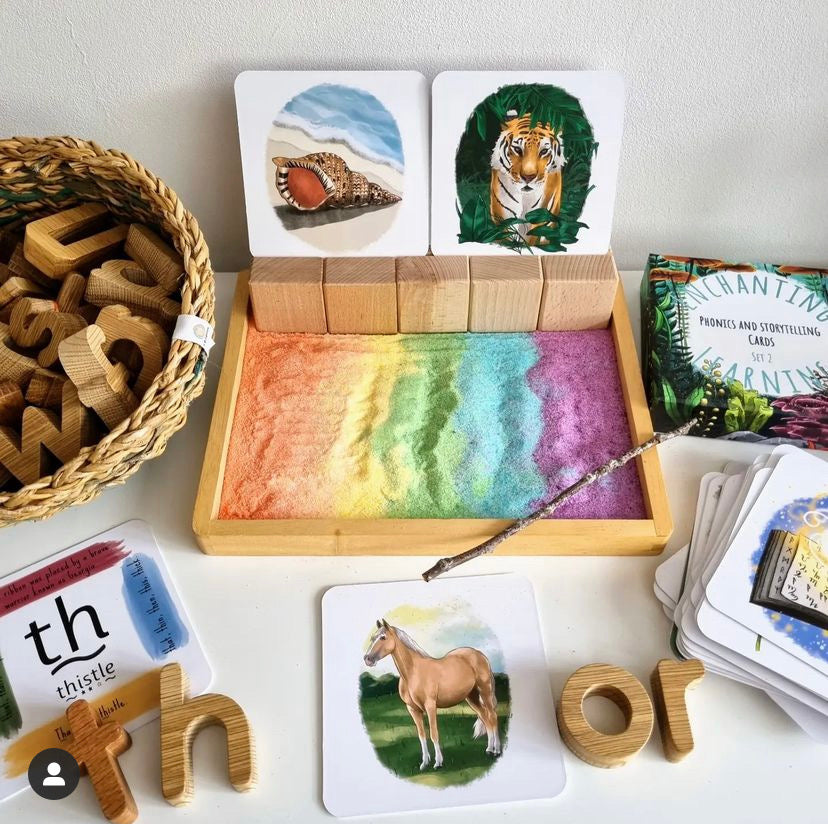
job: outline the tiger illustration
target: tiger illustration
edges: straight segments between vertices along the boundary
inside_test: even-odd
[[[552,128],[548,123],[531,126],[531,114],[518,115],[516,111],[509,110],[491,157],[490,211],[495,223],[511,218],[523,218],[534,209],[545,208],[555,215],[559,214],[562,192],[562,169],[565,163],[562,132]],[[534,225],[520,224],[515,229],[530,245],[546,242],[527,233]]]

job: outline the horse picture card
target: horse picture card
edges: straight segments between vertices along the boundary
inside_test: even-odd
[[[578,254],[604,254],[609,248],[623,125],[624,89],[621,76],[611,72],[493,72],[449,71],[436,76],[432,92],[432,251],[436,254],[499,254],[572,252]]]
[[[245,71],[236,78],[235,88],[250,249],[254,257],[305,256],[397,256],[426,254],[428,247],[428,85],[423,75],[412,71]]]
[[[323,649],[323,800],[328,812],[341,817],[551,798],[560,793],[565,783],[563,760],[533,590],[530,581],[514,574],[447,579],[426,584],[421,581],[339,586],[326,591],[322,601]]]
[[[198,639],[178,596],[152,532],[144,521],[132,520],[0,579],[0,800],[28,787],[27,770],[34,755],[47,748],[64,748],[69,732],[64,712],[76,699],[88,700],[98,720],[117,720],[129,733],[159,716],[159,669],[168,663],[179,662],[189,675],[193,696],[208,688],[212,674]]]

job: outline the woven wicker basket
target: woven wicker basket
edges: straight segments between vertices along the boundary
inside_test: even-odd
[[[123,220],[140,222],[156,228],[174,243],[184,260],[185,276],[181,285],[182,313],[198,315],[212,324],[214,320],[214,281],[207,246],[196,220],[183,206],[175,193],[150,172],[121,151],[103,149],[94,143],[70,137],[16,138],[0,141],[0,226],[14,226],[72,206],[83,201],[100,201]],[[142,462],[162,454],[171,435],[185,424],[188,404],[202,392],[204,383],[204,355],[197,344],[174,341],[165,366],[152,383],[134,412],[95,446],[88,447],[53,474],[12,493],[0,493],[0,526],[22,521],[48,517],[73,504],[88,502],[109,484],[122,483],[138,469]]]

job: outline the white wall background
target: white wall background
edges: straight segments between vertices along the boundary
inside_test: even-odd
[[[128,151],[172,186],[201,221],[217,269],[239,269],[249,260],[232,86],[235,75],[244,68],[415,68],[431,78],[441,70],[483,68],[616,69],[627,78],[627,114],[612,245],[621,268],[642,268],[648,250],[804,264],[828,264],[828,8],[824,0],[717,0],[713,2],[613,2],[609,0],[435,0],[400,2],[393,0],[147,0],[4,0],[0,5],[0,135],[70,133]]]

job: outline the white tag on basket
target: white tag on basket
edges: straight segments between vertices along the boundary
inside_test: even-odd
[[[213,326],[205,320],[195,315],[183,314],[178,316],[172,340],[180,340],[194,343],[200,346],[208,356],[215,342]]]

